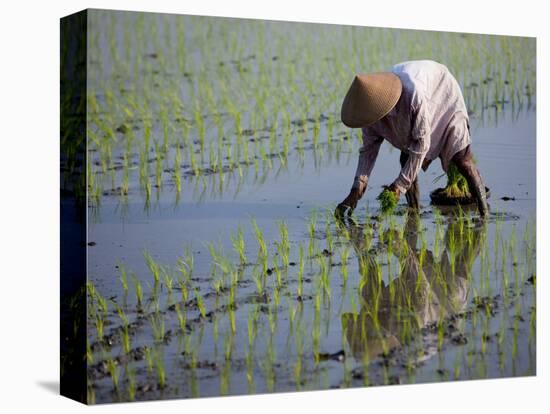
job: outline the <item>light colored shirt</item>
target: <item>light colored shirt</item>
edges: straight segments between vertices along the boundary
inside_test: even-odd
[[[447,170],[450,161],[455,154],[471,143],[468,124],[468,113],[459,84],[446,67],[434,61],[423,60],[405,62],[393,66],[391,71],[399,77],[402,83],[402,93],[395,107],[384,117],[370,126],[362,128],[363,140],[353,187],[364,189],[374,166],[381,144],[385,138],[395,147],[409,155],[408,159],[394,183],[403,194],[409,188],[416,178],[421,167],[427,168],[432,159],[440,157],[443,169]]]

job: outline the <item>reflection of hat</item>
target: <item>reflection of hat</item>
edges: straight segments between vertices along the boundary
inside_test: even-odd
[[[398,101],[401,95],[402,85],[398,76],[389,72],[375,73],[355,76],[355,77],[343,101],[341,112],[341,120],[347,126],[353,128],[365,127],[379,120],[391,111]]]

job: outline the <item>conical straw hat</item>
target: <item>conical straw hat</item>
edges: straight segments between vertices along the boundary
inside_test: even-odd
[[[369,74],[356,75],[343,101],[341,112],[341,118],[343,123],[348,127],[355,128],[366,127],[379,120],[391,111],[398,101],[402,90],[402,85],[398,76],[389,72],[382,72]]]

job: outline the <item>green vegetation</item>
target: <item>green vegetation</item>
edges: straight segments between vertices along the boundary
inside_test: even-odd
[[[239,255],[239,259],[242,266],[243,265],[247,263],[247,258],[245,252],[245,242],[243,232],[241,228],[242,227],[239,227],[236,236],[231,235],[232,244],[235,251]]]
[[[258,171],[286,165],[291,151],[313,150],[322,158],[326,144],[331,153],[339,153],[344,145],[353,146],[357,141],[349,139],[349,131],[338,121],[341,99],[354,73],[386,70],[394,63],[405,60],[428,59],[444,62],[460,82],[469,111],[484,119],[498,116],[506,107],[514,114],[533,106],[535,95],[535,42],[527,38],[329,25],[311,25],[189,16],[165,16],[101,11],[90,12],[89,71],[87,103],[88,119],[87,135],[92,163],[87,173],[90,201],[98,207],[103,196],[129,197],[142,193],[147,206],[156,194],[171,189],[179,201],[182,191],[190,190],[205,177],[214,178],[221,184],[229,182],[224,176],[236,174],[241,180],[248,170]],[[67,167],[75,164],[69,159],[74,150],[66,148]],[[400,48],[393,47],[396,38],[400,39]],[[384,53],[365,53],[383,49]],[[320,86],[324,94],[317,95]]]
[[[152,257],[147,251],[144,251],[143,254],[146,261],[148,267],[154,279],[155,285],[156,283],[157,285],[160,280],[160,268],[159,266]]]
[[[448,197],[455,198],[470,197],[470,193],[468,184],[465,178],[458,170],[455,164],[451,163],[448,168],[447,175],[448,181],[443,193]]]
[[[321,375],[324,361],[337,357],[325,354],[324,344],[327,339],[329,322],[335,317],[341,320],[342,344],[346,357],[342,362],[342,383],[352,387],[356,373],[369,377],[373,362],[397,349],[405,375],[414,382],[418,354],[424,352],[421,331],[429,328],[434,335],[434,348],[442,352],[446,346],[460,344],[472,335],[479,340],[481,354],[489,353],[491,326],[488,322],[495,317],[492,299],[497,288],[503,297],[502,306],[514,306],[510,321],[505,313],[499,327],[500,343],[507,351],[498,355],[503,373],[517,355],[523,307],[514,305],[516,298],[526,294],[525,287],[532,273],[534,234],[530,222],[521,233],[514,226],[504,235],[502,214],[496,214],[492,244],[488,243],[486,225],[475,224],[470,213],[458,208],[453,216],[446,217],[435,209],[433,229],[428,233],[419,218],[412,213],[401,218],[386,215],[377,228],[350,228],[334,233],[332,247],[341,245],[338,262],[326,248],[323,255],[317,250],[307,263],[304,242],[299,243],[294,259],[286,223],[278,222],[279,238],[268,244],[254,220],[251,227],[261,246],[257,264],[238,268],[231,262],[242,263],[242,255],[250,255],[245,250],[235,249],[233,260],[213,244],[208,244],[217,277],[207,284],[189,276],[194,261],[188,248],[177,261],[180,275],[178,285],[182,290],[181,300],[161,306],[154,285],[148,285],[147,292],[143,292],[137,274],[130,272],[136,294],[135,303],[126,309],[101,295],[93,284],[88,284],[89,316],[95,329],[87,346],[86,357],[89,363],[104,363],[113,388],[126,398],[136,398],[139,381],[135,378],[136,368],[143,365],[161,390],[170,385],[171,371],[163,352],[173,335],[177,334],[185,366],[189,366],[189,375],[195,375],[204,329],[210,325],[214,331],[215,345],[220,351],[218,362],[223,372],[223,391],[229,393],[235,358],[245,358],[249,389],[257,390],[256,376],[261,375],[270,389],[276,389],[279,358],[293,358],[292,374],[298,390],[307,375]],[[171,290],[170,267],[154,262],[149,254],[144,254],[144,266],[149,273],[160,272],[169,297]],[[439,369],[450,374],[438,378],[462,378],[468,367],[458,356]],[[142,363],[137,360],[121,367],[119,354],[130,356],[144,343]],[[247,348],[242,350],[235,347],[236,336],[242,334],[240,326],[242,320],[247,320]],[[335,265],[342,277],[341,289],[334,289],[335,281],[331,274]],[[533,337],[535,316],[531,313],[527,322],[527,338]],[[275,346],[272,339],[287,335],[287,347],[282,349]],[[463,303],[462,292],[464,285],[472,285],[470,299]],[[274,267],[264,271],[263,255],[273,257]],[[238,235],[231,238],[231,244],[239,246],[244,233],[239,227]],[[387,327],[388,309],[392,310],[395,326]],[[289,255],[283,277],[282,252]],[[307,225],[310,236],[317,220],[310,219]],[[427,311],[430,316],[427,326],[422,315]],[[467,332],[465,326],[470,326],[480,332]],[[125,272],[124,263],[119,263],[119,273]],[[149,323],[134,325],[145,317]],[[289,291],[286,287],[295,284],[295,290]],[[450,317],[455,319],[449,332]],[[109,317],[117,314],[118,323]],[[351,248],[358,260],[352,260]],[[120,277],[123,292],[125,278]],[[465,308],[469,319],[462,317]],[[415,234],[415,242],[407,238]],[[271,255],[268,245],[274,245]],[[388,373],[384,381],[391,381]]]
[[[397,197],[394,192],[387,189],[384,189],[376,199],[379,200],[381,212],[385,214],[391,213],[397,206],[398,201]]]

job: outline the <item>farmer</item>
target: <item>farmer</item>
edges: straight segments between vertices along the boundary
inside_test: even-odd
[[[356,76],[343,101],[341,112],[342,123],[351,128],[362,128],[363,145],[361,149],[353,186],[349,194],[337,207],[336,214],[341,217],[346,211],[351,214],[364,193],[381,144],[385,139],[401,151],[400,161],[401,171],[396,180],[387,188],[395,194],[397,199],[404,193],[410,208],[419,209],[419,190],[417,176],[420,168],[426,169],[434,158],[439,157],[444,171],[448,170],[450,163],[454,163],[459,171],[467,180],[470,191],[475,199],[481,216],[486,216],[488,212],[485,189],[482,179],[473,159],[467,110],[459,85],[446,66],[433,61],[424,60],[406,62],[395,65],[391,71]]]

